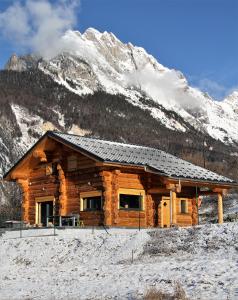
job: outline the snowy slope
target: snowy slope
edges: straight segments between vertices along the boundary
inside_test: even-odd
[[[238,280],[237,276],[238,268],[237,262],[238,258],[238,223],[229,224],[200,226],[193,228],[141,230],[123,229],[109,229],[109,235],[104,230],[78,229],[57,230],[57,236],[48,236],[53,233],[53,229],[32,230],[24,231],[22,240],[19,236],[19,232],[5,233],[0,240],[0,300],[32,299],[141,299],[146,290],[152,287],[162,290],[172,292],[177,281],[181,283],[190,299],[238,299]],[[132,249],[134,253],[134,258],[132,263]]]

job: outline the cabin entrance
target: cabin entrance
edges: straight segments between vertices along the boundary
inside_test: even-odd
[[[170,227],[171,220],[170,213],[171,215],[170,199],[169,197],[162,197],[161,204],[161,227]]]
[[[54,198],[55,197],[44,197],[40,198],[36,198],[36,224],[42,226],[47,226],[47,218],[51,216],[53,216]]]

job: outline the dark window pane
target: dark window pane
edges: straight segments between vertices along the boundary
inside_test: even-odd
[[[186,200],[181,200],[181,213],[186,213]]]
[[[133,209],[137,210],[141,208],[140,201],[141,196],[139,195],[134,195],[120,194],[120,209],[129,209],[133,210]]]
[[[83,198],[83,209],[86,210],[100,210],[102,209],[102,205],[101,196],[95,196],[97,197],[93,197]]]

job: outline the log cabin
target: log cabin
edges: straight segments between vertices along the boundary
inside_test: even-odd
[[[235,181],[188,162],[158,149],[136,145],[108,141],[52,131],[47,131],[34,145],[4,176],[5,181],[16,181],[22,189],[22,197],[23,217],[24,221],[33,226],[46,226],[46,218],[50,215],[64,217],[77,214],[85,226],[96,226],[100,225],[130,227],[155,227],[190,226],[198,224],[198,215],[199,197],[203,195],[217,195],[218,207],[218,222],[223,223],[223,197],[229,189],[238,186]]]

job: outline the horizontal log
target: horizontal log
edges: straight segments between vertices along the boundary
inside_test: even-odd
[[[131,179],[142,180],[140,179],[145,177],[143,177],[139,174],[133,174],[125,173],[121,173],[117,176],[118,180],[125,179]]]
[[[165,195],[170,193],[170,191],[168,189],[164,188],[150,188],[148,191],[149,194],[165,194]]]
[[[119,210],[118,213],[119,217],[126,218],[126,217],[131,218],[144,218],[145,216],[145,212],[140,212],[140,213],[136,211],[125,211]]]
[[[133,222],[130,220],[123,219],[119,219],[116,225],[116,226],[120,226],[135,227],[139,227],[139,222]],[[146,227],[146,222],[142,220],[141,219],[140,226],[142,227]]]

